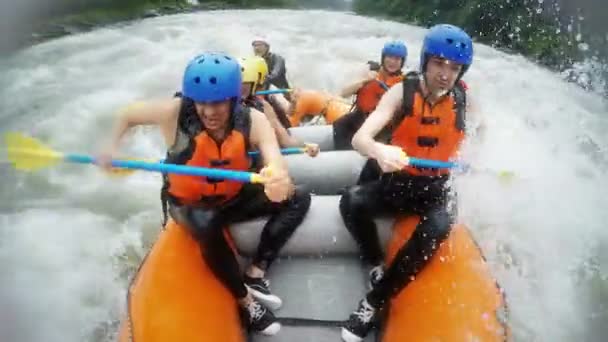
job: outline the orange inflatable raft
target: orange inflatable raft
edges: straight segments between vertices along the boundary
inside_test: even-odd
[[[316,91],[303,90],[298,92],[296,97],[292,112],[289,118],[291,125],[295,127],[298,126],[306,120],[315,116],[321,115],[324,117],[327,124],[331,124],[350,110],[351,104],[348,103],[341,99],[322,92]]]
[[[215,278],[202,260],[199,247],[184,228],[169,222],[143,263],[129,289],[127,317],[122,323],[119,342],[212,341],[244,342],[247,337],[242,327],[236,302],[226,288]],[[491,342],[506,341],[510,339],[510,332],[505,322],[506,306],[503,296],[469,231],[463,225],[457,225],[424,270],[395,298],[391,301],[381,328],[379,340],[383,342],[422,341],[474,341]],[[387,262],[391,261],[397,251],[409,238],[418,222],[417,216],[397,220],[387,246]],[[333,235],[347,234],[339,224],[324,225],[322,233],[313,229],[320,225],[305,221],[301,227],[301,233],[323,242],[326,234]],[[281,332],[271,340],[281,341]],[[314,204],[311,215],[318,216],[321,212],[312,212],[316,210]],[[330,214],[322,220],[333,220]],[[312,330],[303,330],[302,334],[312,333]],[[344,301],[344,305],[351,306],[351,302]]]
[[[213,275],[202,259],[199,245],[191,237],[185,229],[170,221],[143,262],[129,289],[127,317],[122,323],[119,334],[119,342],[211,341],[246,342],[246,336],[241,324],[237,303],[230,293]]]
[[[448,239],[442,244],[434,258],[400,294],[391,301],[381,334],[381,342],[424,341],[467,341],[494,342],[510,340],[510,331],[505,322],[506,304],[502,291],[492,276],[483,256],[467,229],[461,225],[457,225],[453,229]],[[419,220],[415,215],[396,222],[387,250],[387,263],[390,263],[401,246],[409,239]]]

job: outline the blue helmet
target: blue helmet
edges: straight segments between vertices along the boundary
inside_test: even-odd
[[[472,40],[468,34],[461,29],[455,26],[447,24],[440,24],[432,27],[425,37],[421,51],[420,70],[424,73],[429,57],[434,56],[444,58],[453,62],[463,65],[462,74],[467,71],[472,63],[473,57],[473,45]]]
[[[392,42],[387,42],[384,46],[382,50],[382,58],[383,60],[385,56],[394,56],[399,57],[405,60],[407,57],[407,48],[405,44],[399,41],[390,41]]]
[[[219,53],[204,53],[193,58],[187,66],[184,73],[183,79],[182,92],[183,96],[191,99],[196,102],[216,102],[231,99],[236,103],[240,102],[242,81],[241,80],[241,67],[237,60],[227,55]]]

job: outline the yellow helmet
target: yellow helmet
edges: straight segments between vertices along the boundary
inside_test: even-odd
[[[268,67],[265,61],[262,57],[255,56],[251,57],[244,57],[239,59],[241,67],[242,73],[242,83],[253,83],[252,94],[256,91],[259,86],[265,82],[268,72]]]

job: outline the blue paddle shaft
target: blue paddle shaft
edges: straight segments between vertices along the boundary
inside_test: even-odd
[[[181,165],[157,163],[152,163],[134,160],[113,160],[110,164],[114,167],[143,170],[186,175],[195,176],[215,178],[228,179],[236,181],[251,182],[254,174],[249,172],[229,170],[214,169]],[[65,161],[74,163],[91,164],[96,164],[96,159],[90,156],[75,154],[68,154],[63,157]]]
[[[284,148],[280,150],[281,154],[283,155],[298,154],[303,153],[304,149],[305,148],[299,147],[290,147],[288,148]],[[260,155],[260,152],[258,151],[252,151],[248,152],[249,157],[250,156],[256,156]]]
[[[459,165],[453,162],[447,162],[432,160],[410,157],[409,160],[409,165],[413,166],[429,168],[453,168],[458,166]]]
[[[292,147],[288,148],[285,148],[280,150],[282,155],[298,154],[303,153],[304,148],[298,147]],[[252,157],[256,157],[262,154],[258,151],[250,151],[249,153],[248,151],[248,156]],[[160,159],[162,160],[159,160],[159,163],[164,163],[164,159]]]
[[[273,89],[271,90],[265,90],[256,92],[255,95],[266,95],[282,93],[287,93],[291,90],[287,89]]]
[[[169,173],[196,176],[227,179],[245,182],[251,182],[253,173],[241,171],[216,169],[170,164],[164,164],[163,161],[157,163],[153,163],[135,160],[112,160],[111,165],[114,167],[152,171],[163,173]],[[413,166],[431,168],[453,168],[461,166],[453,162],[447,162],[410,157],[409,160],[409,165]],[[88,155],[72,154],[68,154],[64,156],[64,160],[68,162],[86,164],[97,164],[96,159]],[[302,152],[302,148],[286,148],[281,151],[284,154],[293,154]],[[253,151],[248,154],[252,156],[259,154],[259,151]]]

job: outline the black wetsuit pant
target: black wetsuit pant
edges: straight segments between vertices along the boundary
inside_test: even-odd
[[[173,219],[179,224],[187,227],[192,235],[200,244],[202,255],[209,267],[217,277],[231,292],[237,298],[242,298],[246,296],[247,292],[237,259],[224,236],[224,230],[229,224],[268,215],[271,216],[262,231],[257,252],[253,260],[253,264],[265,270],[276,259],[281,248],[285,245],[296,229],[300,225],[309,209],[311,200],[310,193],[298,188],[290,199],[280,203],[273,203],[266,196],[261,185],[257,184],[245,184],[240,193],[233,199],[219,207],[194,206],[180,205],[173,197],[169,201],[169,211]]]
[[[453,220],[455,210],[449,209],[449,190],[446,186],[448,176],[436,177],[413,176],[402,173],[383,174],[381,179],[352,187],[344,193],[340,201],[340,211],[346,226],[360,248],[364,260],[373,265],[382,264],[384,257],[373,218],[382,213],[403,213],[420,215],[421,220],[410,239],[398,252],[392,264],[388,266],[382,279],[367,296],[368,302],[375,307],[380,307],[389,299],[399,293],[424,266],[433,255],[441,242],[448,236]]]
[[[366,115],[356,109],[341,117],[333,123],[333,132],[334,146],[335,150],[352,150],[353,148],[351,142],[355,133],[358,131],[366,119]],[[377,163],[374,159],[368,159],[362,170],[357,184],[360,185],[372,181],[378,180],[381,174],[381,170]]]
[[[333,130],[334,150],[351,150],[353,149],[351,141],[354,135],[359,129],[365,121],[366,115],[357,109],[355,108],[354,110],[342,116],[333,123]]]

